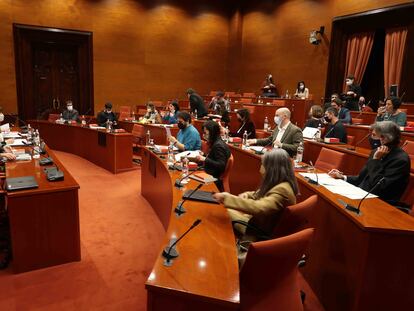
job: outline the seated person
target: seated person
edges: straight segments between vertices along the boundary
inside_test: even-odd
[[[272,76],[271,74],[268,74],[263,83],[262,84],[262,96],[269,97],[276,97],[277,95],[276,87]]]
[[[162,123],[162,120],[160,115],[156,109],[154,104],[152,102],[148,102],[146,106],[147,107],[147,111],[145,115],[140,119],[140,122],[145,124],[150,123],[155,124],[155,123],[159,124]]]
[[[161,112],[162,120],[165,122],[163,123],[172,124],[176,124],[177,122],[177,115],[179,111],[179,106],[177,101],[172,101],[169,105],[168,107],[169,111],[167,112]]]
[[[218,179],[215,183],[219,191],[224,191],[223,184],[221,178],[224,172],[229,158],[231,154],[230,150],[226,143],[222,139],[220,133],[220,127],[217,122],[210,120],[204,123],[202,128],[203,130],[203,138],[208,142],[209,148],[209,152],[206,157],[201,155],[197,156],[197,162],[204,162],[204,166],[205,172]]]
[[[191,123],[191,115],[187,112],[179,112],[177,115],[177,124],[179,129],[180,129],[177,135],[177,138],[169,135],[168,140],[172,143],[181,151],[189,150],[190,151],[197,150],[201,150],[201,139],[199,133],[195,127]]]
[[[324,124],[324,120],[323,117],[324,115],[322,107],[318,105],[313,105],[310,109],[309,113],[309,117],[310,117],[305,123],[305,127],[320,128],[322,128]]]
[[[309,90],[310,89],[306,88],[304,81],[299,81],[294,96],[301,99],[308,99],[309,97]]]
[[[113,122],[113,124],[116,124],[117,120],[117,118],[114,112],[112,112],[112,103],[109,102],[105,104],[105,106],[104,110],[98,113],[97,117],[97,121],[98,125],[104,127],[106,126],[108,121]]]
[[[394,96],[391,96],[387,98],[385,102],[385,106],[378,108],[378,112],[377,114],[376,121],[391,121],[395,122],[398,126],[406,126],[407,121],[407,117],[405,112],[400,111],[399,108],[401,104],[401,102],[399,98]]]
[[[331,107],[335,108],[338,112],[338,118],[342,123],[343,124],[350,124],[352,123],[352,119],[351,114],[348,108],[343,107],[343,103],[341,99],[339,98],[335,98],[331,103]]]
[[[370,191],[374,194],[379,196],[379,198],[392,204],[398,202],[403,194],[409,182],[410,168],[410,159],[406,152],[399,147],[401,135],[399,127],[393,121],[378,122],[372,125],[372,138],[380,140],[381,146],[371,152],[366,164],[357,176],[346,176],[335,169],[330,171],[329,174],[332,178],[342,179],[366,191]],[[382,177],[386,178],[380,184],[379,181]]]
[[[255,191],[246,192],[242,193],[237,196],[225,192],[213,194],[215,199],[226,207],[232,221],[237,220],[242,220],[259,228],[265,232],[270,236],[277,223],[278,217],[280,213],[285,207],[296,203],[296,196],[298,193],[298,187],[293,168],[291,159],[286,151],[281,149],[275,149],[268,152],[263,155],[260,170],[262,177],[262,181],[259,188]],[[258,240],[256,235],[244,226],[235,225],[236,232],[241,241],[249,241],[253,242]]]
[[[274,148],[281,148],[287,151],[291,157],[295,156],[298,147],[301,142],[303,142],[303,135],[301,129],[296,126],[290,122],[291,114],[290,109],[282,107],[276,110],[275,114],[274,121],[277,126],[273,132],[272,136],[264,139],[249,139],[248,144],[258,145],[262,146],[266,146],[273,145]]]
[[[241,125],[237,131],[233,133],[230,133],[230,136],[243,138],[243,135],[245,131],[247,132],[248,136],[248,138],[252,138],[250,139],[256,138],[255,126],[253,122],[252,122],[250,118],[250,114],[249,110],[242,108],[244,109],[239,109],[236,114],[238,120]]]
[[[62,118],[66,121],[74,121],[78,122],[79,120],[79,114],[77,110],[73,109],[73,104],[71,100],[68,100],[66,103],[66,108],[62,113]]]
[[[190,88],[188,89],[187,90],[187,95],[189,100],[191,113],[193,113],[197,112],[196,117],[197,119],[202,118],[207,115],[207,110],[205,106],[203,98],[192,89]]]
[[[229,100],[228,100],[224,98],[225,94],[224,92],[220,91],[218,91],[215,97],[213,97],[209,104],[208,108],[215,111],[218,109],[218,101],[220,100],[224,101],[225,109],[228,111],[230,111],[230,105]]]
[[[344,126],[338,118],[338,110],[332,107],[329,107],[325,112],[325,121],[328,122],[328,126],[326,130],[325,138],[338,138],[340,142],[345,143],[347,143],[347,134],[346,130]]]
[[[229,112],[227,111],[224,100],[220,99],[221,100],[218,100],[216,105],[215,106],[214,114],[217,115],[221,116],[221,119],[220,119],[224,124],[224,126],[228,126],[230,122]]]

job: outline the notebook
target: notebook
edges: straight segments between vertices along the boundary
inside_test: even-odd
[[[7,178],[6,178],[5,182],[5,186],[7,191],[11,191],[27,189],[38,188],[38,184],[34,176],[23,176],[25,177]]]
[[[193,193],[190,198],[188,197],[191,192],[193,192],[193,189],[190,189],[186,191],[183,196],[183,199],[206,202],[208,203],[219,204],[213,197],[213,193],[212,192],[200,191],[200,190]]]

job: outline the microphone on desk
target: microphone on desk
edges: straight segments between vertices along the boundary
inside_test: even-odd
[[[263,147],[258,153],[259,154],[263,154],[266,148],[273,144],[273,143],[272,139],[269,143],[264,146]]]
[[[360,201],[358,205],[358,207],[356,207],[350,204],[346,204],[345,209],[346,209],[357,214],[358,216],[360,213],[360,208],[362,203],[369,194],[376,189],[376,187],[380,185],[385,181],[385,177],[382,177],[367,193]]]
[[[348,147],[345,149],[350,150],[356,150],[357,145],[358,146],[364,141],[372,134],[370,133],[369,133],[366,135],[360,140],[356,143],[355,142],[355,146],[351,147]]]
[[[401,147],[401,149],[403,149],[404,151],[404,149],[407,145],[408,144],[408,140],[406,141],[405,141]]]
[[[169,246],[165,247],[162,253],[162,255],[165,259],[164,264],[166,266],[171,266],[172,262],[171,263],[171,259],[177,258],[179,255],[178,251],[174,248],[180,240],[192,230],[201,223],[201,219],[197,219],[184,234],[181,235],[179,239],[178,239],[173,243]]]
[[[27,147],[34,151],[35,153],[40,154],[38,155],[44,158],[38,161],[41,166],[49,165],[54,163],[53,159],[50,157],[45,148],[45,143],[42,141],[40,148],[40,151],[33,146],[23,141],[21,142]]]
[[[188,196],[179,201],[174,211],[178,217],[179,216],[180,216],[186,212],[186,211],[183,206],[184,202],[191,198],[193,194],[201,188],[204,184],[205,183],[199,183],[195,189],[190,192]]]
[[[18,115],[6,114],[5,115],[10,117],[14,119],[14,121],[17,121],[17,124],[18,122],[20,126],[20,122],[24,124],[23,125],[21,128],[23,133],[23,130],[26,130],[27,132],[27,124],[24,120],[20,119]],[[16,124],[10,124],[13,126]]]
[[[308,183],[316,185],[319,185],[318,179],[318,175],[317,172],[315,172],[315,168],[312,161],[309,161],[310,165],[312,169],[315,173],[316,179],[316,180],[311,179],[313,178],[307,178]]]

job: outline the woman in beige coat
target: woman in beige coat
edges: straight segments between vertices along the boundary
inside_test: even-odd
[[[285,150],[279,148],[266,153],[263,157],[260,172],[262,176],[262,182],[257,191],[245,192],[237,196],[224,192],[214,194],[215,199],[226,207],[230,216],[231,220],[240,220],[248,222],[259,228],[270,236],[281,212],[285,206],[288,206],[296,203],[296,196],[298,192],[298,188],[291,160],[288,154]],[[256,235],[246,230],[246,226],[236,226],[235,228],[241,241],[257,241]]]

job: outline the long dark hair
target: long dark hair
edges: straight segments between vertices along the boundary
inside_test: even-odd
[[[291,159],[286,151],[278,148],[271,151],[265,153],[262,159],[262,165],[264,166],[265,172],[261,184],[259,188],[256,192],[258,198],[264,197],[269,190],[275,186],[283,182],[288,182],[292,188],[295,195],[298,194],[298,187],[293,168]]]
[[[237,112],[237,114],[241,117],[243,122],[247,122],[250,121],[250,113],[247,109],[243,108],[244,109],[239,109]]]
[[[180,110],[179,107],[179,106],[178,102],[174,100],[175,101],[173,101],[170,103],[173,107],[174,105],[175,112],[178,112]]]
[[[211,146],[212,145],[217,141],[215,140],[221,139],[220,132],[220,127],[218,123],[214,121],[210,120],[204,123],[202,127],[202,130],[207,129],[209,132],[209,137],[208,142]]]
[[[297,84],[297,89],[299,92],[300,88],[300,84],[303,84],[304,86],[303,90],[305,90],[306,86],[305,82],[303,81],[299,81]]]

